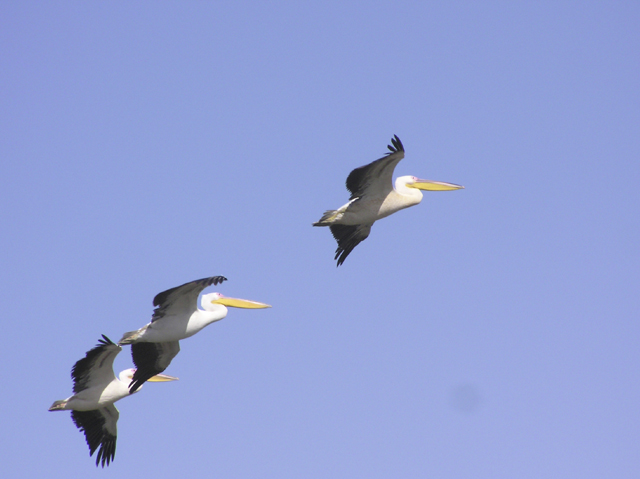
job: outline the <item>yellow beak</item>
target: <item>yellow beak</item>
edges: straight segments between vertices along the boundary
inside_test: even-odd
[[[148,379],[149,382],[166,382],[171,381],[178,380],[178,378],[162,374],[158,374]]]
[[[424,180],[420,179],[412,183],[409,183],[405,186],[409,187],[429,191],[447,191],[451,190],[464,189],[464,187],[459,185],[443,182],[428,180]]]
[[[267,304],[254,301],[235,298],[225,297],[220,298],[211,302],[214,304],[219,304],[227,306],[232,307],[247,309],[257,309],[270,308],[271,306]]]

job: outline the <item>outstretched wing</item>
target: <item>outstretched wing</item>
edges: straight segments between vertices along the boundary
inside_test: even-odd
[[[391,141],[393,145],[387,145],[390,152],[383,157],[367,165],[354,169],[349,175],[346,181],[346,187],[351,193],[350,200],[367,195],[383,194],[393,189],[393,183],[392,178],[394,170],[399,161],[404,158],[404,148],[398,136],[395,134]]]
[[[360,225],[330,225],[330,229],[338,245],[334,259],[337,259],[337,266],[340,266],[344,262],[346,258],[355,247],[369,236],[372,224]]]
[[[132,358],[136,368],[129,388],[131,395],[145,382],[150,378],[162,372],[168,367],[172,360],[180,350],[179,341],[157,343],[141,342],[132,344]]]
[[[90,457],[99,448],[96,460],[96,466],[101,464],[104,469],[105,464],[108,466],[115,456],[117,433],[117,422],[119,417],[119,413],[117,409],[113,404],[95,410],[85,411],[79,411],[73,410],[71,413],[72,419],[79,430],[83,431],[90,450]]]
[[[173,315],[188,316],[194,312],[197,308],[197,300],[198,296],[206,287],[219,284],[228,279],[223,276],[214,276],[193,281],[170,289],[160,293],[155,296],[153,303],[156,308],[153,313],[152,322],[156,321],[167,315]]]
[[[73,392],[77,393],[83,390],[99,385],[106,385],[115,379],[115,375],[113,371],[113,363],[115,358],[122,349],[122,348],[114,343],[106,336],[102,334],[102,338],[95,347],[86,353],[85,357],[76,362],[72,370],[71,376],[74,382]]]

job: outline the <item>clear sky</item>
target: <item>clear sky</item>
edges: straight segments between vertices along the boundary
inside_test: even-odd
[[[0,186],[3,320],[1,462],[3,477],[40,478],[100,477],[341,478],[640,478],[640,4],[636,2],[352,2],[5,2],[0,7]],[[212,274],[230,279],[211,291],[272,304],[270,310],[231,310],[227,318],[186,341],[166,373],[181,378],[177,383],[147,384],[139,394],[121,401],[117,454],[108,470],[97,469],[68,413],[46,412],[52,401],[71,395],[70,369],[103,333],[114,339],[149,322],[155,293]],[[352,169],[381,157],[394,133],[403,141],[407,153],[395,173],[458,183],[465,190],[426,194],[422,203],[379,222],[339,269],[332,258],[336,245],[327,228],[311,228],[324,211],[346,203],[345,179]],[[132,366],[128,346],[116,360],[117,371]]]

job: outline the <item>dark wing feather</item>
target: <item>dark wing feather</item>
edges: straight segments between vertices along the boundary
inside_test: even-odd
[[[92,381],[99,381],[101,375],[107,383],[113,375],[113,361],[121,349],[106,336],[102,335],[103,339],[99,339],[97,345],[92,349],[86,353],[85,357],[76,362],[72,369],[71,375],[74,382],[73,392],[77,393],[85,389],[89,388]]]
[[[79,430],[83,431],[90,450],[90,457],[99,448],[96,460],[96,465],[108,466],[115,456],[117,433],[117,422],[119,415],[117,408],[112,404],[96,410],[84,411],[79,411],[73,410],[71,413],[72,419]]]
[[[346,181],[346,187],[351,193],[350,200],[362,196],[370,185],[377,180],[387,182],[389,182],[390,187],[393,188],[392,181],[392,177],[395,167],[404,156],[404,148],[399,138],[395,135],[391,141],[393,146],[387,145],[390,152],[383,157],[367,165],[354,169],[349,175]]]
[[[333,225],[329,227],[338,245],[334,259],[337,259],[337,266],[340,266],[344,262],[346,258],[355,247],[369,236],[372,224],[366,225]]]
[[[154,299],[153,304],[156,308],[153,313],[152,322],[157,321],[174,308],[184,311],[192,309],[194,312],[197,308],[197,300],[198,296],[206,287],[219,284],[228,279],[223,276],[214,276],[193,281],[157,294]]]
[[[145,382],[150,378],[162,372],[168,367],[172,360],[180,350],[179,341],[157,343],[141,342],[132,344],[131,347],[133,361],[136,367],[129,389],[132,394]]]

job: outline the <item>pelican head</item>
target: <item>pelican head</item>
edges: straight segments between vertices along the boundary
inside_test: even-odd
[[[130,368],[120,372],[119,376],[119,380],[127,385],[127,389],[128,388],[133,378],[134,373],[136,372],[136,368]],[[158,374],[148,379],[147,381],[152,382],[165,382],[178,380],[178,378],[167,375],[162,374]],[[142,385],[135,391],[136,392],[142,388]]]
[[[267,304],[254,301],[228,297],[225,296],[220,293],[214,292],[202,296],[201,304],[203,309],[210,311],[216,308],[217,305],[247,309],[257,309],[270,308],[271,306]]]

